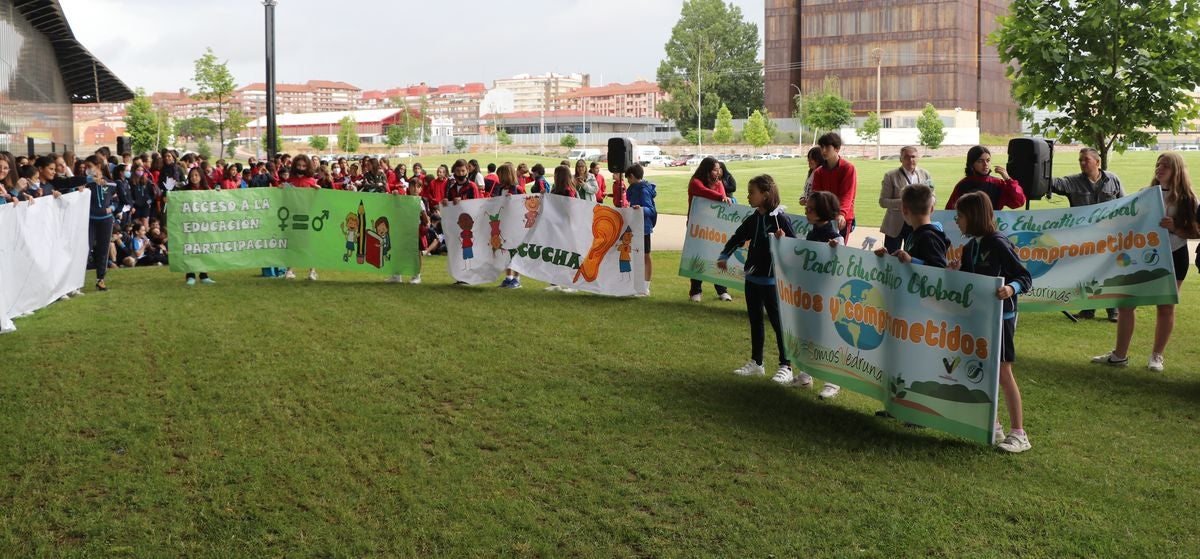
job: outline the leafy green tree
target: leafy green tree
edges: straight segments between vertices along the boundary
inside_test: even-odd
[[[154,109],[149,99],[142,88],[138,88],[134,98],[126,107],[126,115],[124,119],[127,134],[131,139],[133,153],[143,153],[155,150],[160,144],[160,127],[166,127],[169,131],[169,127],[160,121],[160,116]]]
[[[277,124],[275,137],[276,137],[275,153],[284,152],[282,131]],[[265,129],[260,138],[261,145],[265,148],[268,146],[268,139]]]
[[[236,88],[236,83],[225,62],[218,62],[210,46],[203,55],[195,61],[193,80],[197,86],[197,92],[196,97],[202,100],[216,102],[215,110],[217,117],[216,121],[218,133],[221,145],[225,143],[225,132],[228,128],[225,113],[225,108],[231,95]]]
[[[199,156],[207,160],[212,160],[212,148],[205,139],[199,139],[197,143],[197,147],[196,151]]]
[[[560,146],[565,147],[568,149],[574,149],[578,144],[578,139],[572,134],[566,134],[561,138],[560,142]]]
[[[348,115],[339,120],[339,129],[337,135],[337,145],[340,151],[347,153],[354,153],[358,151],[360,142],[357,132],[357,123],[352,116]]]
[[[1000,19],[1000,26],[990,38],[1008,66],[1007,73],[1013,80],[1012,93],[1018,104],[1062,113],[1032,125],[1035,134],[1056,133],[1060,141],[1083,141],[1100,152],[1103,169],[1107,169],[1110,150],[1121,152],[1130,145],[1154,143],[1153,130],[1178,132],[1184,123],[1198,116],[1198,103],[1189,95],[1200,82],[1200,0],[1087,0],[1049,2],[1044,0],[1012,0],[1009,15]]]
[[[506,145],[504,146],[512,145],[513,141],[507,131],[503,129],[498,129],[496,134],[497,142],[501,145]]]
[[[389,148],[394,148],[404,144],[406,140],[408,131],[401,125],[391,125],[387,127],[385,137],[385,143]]]
[[[468,141],[464,138],[459,137],[455,138],[453,144],[457,152],[464,152],[468,146]]]
[[[744,135],[745,141],[756,147],[761,147],[770,143],[771,137],[767,129],[766,120],[760,111],[756,110],[750,115],[744,130]]]
[[[211,137],[217,133],[216,123],[207,117],[194,117],[176,121],[174,129],[177,136],[192,138],[198,138]]]
[[[878,113],[874,112],[870,112],[867,118],[861,127],[857,129],[858,136],[870,143],[874,143],[878,142],[882,123]]]
[[[721,144],[727,144],[732,141],[734,134],[732,123],[732,113],[723,102],[716,116],[715,128],[713,132],[714,142]]]
[[[945,138],[944,126],[940,117],[932,104],[927,103],[917,121],[917,127],[919,131],[919,143],[923,146],[927,147],[932,150],[940,147]]]
[[[744,114],[749,109],[762,106],[763,98],[762,64],[758,59],[759,36],[757,26],[744,20],[740,8],[720,0],[684,0],[680,16],[665,47],[666,56],[657,69],[657,80],[661,88],[669,94],[669,98],[658,103],[657,108],[663,117],[673,122],[684,136],[697,126],[697,113],[701,111],[701,127],[711,129],[714,125],[718,107],[724,102],[734,114]],[[702,99],[698,107],[698,92]]]
[[[314,135],[309,138],[307,142],[310,147],[318,151],[324,151],[328,146],[328,138],[323,135]]]
[[[833,131],[854,121],[850,102],[839,94],[839,82],[836,77],[831,76],[826,78],[821,90],[812,92],[805,97],[799,109],[801,113],[801,118],[805,126],[812,131],[815,137],[825,132]]]

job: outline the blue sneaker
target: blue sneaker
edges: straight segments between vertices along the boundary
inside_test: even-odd
[[[520,283],[519,279],[515,278],[514,278],[510,286],[511,289],[518,289],[522,287],[521,283]]]
[[[497,287],[505,289],[510,289],[514,287],[513,282],[514,284],[514,279],[510,278],[507,278]]]

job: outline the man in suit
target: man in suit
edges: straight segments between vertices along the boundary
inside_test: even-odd
[[[911,230],[905,223],[900,211],[902,190],[907,186],[914,184],[927,184],[932,190],[934,186],[930,174],[917,166],[920,156],[916,146],[906,146],[900,149],[901,166],[897,169],[890,171],[883,177],[879,205],[886,210],[881,229],[885,236],[884,247],[890,254],[901,248],[904,239]]]

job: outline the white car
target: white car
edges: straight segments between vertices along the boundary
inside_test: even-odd
[[[706,154],[699,154],[690,157],[687,161],[687,166],[699,165],[702,160],[713,156]]]
[[[671,161],[673,161],[673,158],[665,155],[659,155],[651,157],[648,163],[649,166],[668,166]]]
[[[1200,145],[1194,144],[1184,144],[1186,145],[1181,145],[1177,147],[1177,151],[1200,151]]]

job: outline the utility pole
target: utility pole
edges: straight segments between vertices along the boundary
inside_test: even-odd
[[[881,108],[881,69],[882,53],[881,49],[877,48],[873,50],[877,58],[877,93],[876,116],[880,121],[880,129],[877,133],[877,151],[876,160],[881,159],[881,133],[882,129]]]
[[[798,101],[793,103],[793,109],[796,113],[797,124],[798,128],[798,148],[803,152],[803,125],[801,111],[796,105],[802,102],[802,92],[799,87],[794,84],[790,84],[792,88],[795,88],[797,92],[797,97]]]
[[[698,145],[697,156],[702,149],[702,128],[701,124],[702,106],[701,71],[701,44],[698,43],[697,68],[697,75],[696,79],[697,85],[697,135]]]
[[[276,155],[278,141],[275,103],[276,99],[275,68],[274,10],[277,0],[263,0],[265,11],[266,73],[266,123],[267,129],[266,134],[267,142],[266,151],[269,159],[273,161]]]

